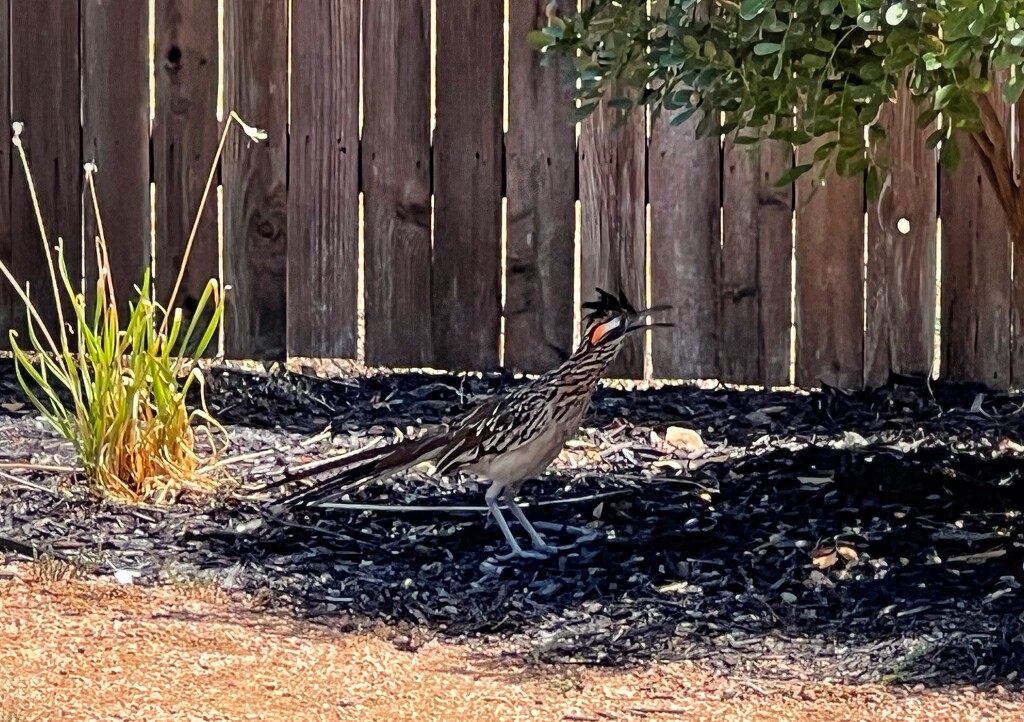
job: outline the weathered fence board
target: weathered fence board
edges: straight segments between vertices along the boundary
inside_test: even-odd
[[[912,103],[909,95],[901,94],[897,104],[883,108],[879,123],[889,132],[886,145],[890,174],[877,201],[868,203],[868,248],[864,382],[868,385],[883,385],[892,373],[930,375],[934,355],[936,278],[937,160],[935,151],[927,149],[924,139],[933,128],[918,130],[916,120],[920,108]]]
[[[437,4],[436,127],[434,142],[435,223],[432,265],[433,365],[451,369],[489,369],[497,367],[500,318],[501,205],[502,189],[502,0],[448,0]]]
[[[776,187],[776,181],[792,166],[792,151],[780,143],[771,141],[756,145],[737,145],[727,138],[724,149],[723,176],[723,219],[719,332],[719,377],[724,381],[743,384],[784,385],[790,381],[790,349],[793,222],[792,206],[793,186]]]
[[[232,358],[282,358],[286,351],[287,165],[287,73],[288,62],[287,5],[276,0],[228,0],[225,5],[224,32],[225,64],[225,112],[236,109],[243,119],[267,131],[268,139],[255,146],[237,128],[233,129],[223,159],[224,206],[223,217],[225,282],[228,287],[225,325],[226,355]]]
[[[157,0],[155,31],[155,112],[152,130],[156,220],[155,262],[157,298],[165,304],[169,301],[184,255],[218,143],[217,100],[218,79],[217,12],[215,4],[204,0]],[[218,276],[217,201],[215,186],[203,207],[175,306],[193,310],[209,280]]]
[[[51,247],[62,237],[65,242],[67,266],[71,278],[80,278],[82,161],[81,154],[79,34],[79,6],[64,0],[36,0],[11,4],[11,96],[12,120],[26,122],[22,139],[26,146]],[[54,332],[58,314],[27,183],[19,161],[14,159],[11,188],[11,236],[18,240],[12,251],[12,273],[22,284],[29,282],[32,296],[43,321]],[[13,316],[15,327],[24,327],[25,311],[23,304],[15,303]]]
[[[98,171],[94,178],[115,295],[121,312],[127,312],[129,302],[136,299],[135,286],[139,283],[151,257],[150,178],[150,109],[148,59],[148,5],[140,2],[123,3],[118,0],[86,0],[81,3],[82,77],[83,108],[82,149],[83,161],[96,163]],[[95,238],[100,234],[90,194],[86,188],[85,200],[85,284],[87,297],[93,297],[97,275],[97,259]]]
[[[864,188],[860,178],[840,178],[830,171],[822,186],[813,170],[796,181],[796,227],[795,250],[796,272],[796,346],[795,383],[800,386],[814,386],[822,383],[843,387],[859,387],[863,380],[863,348]],[[797,149],[796,163],[808,163],[818,143],[810,143]]]
[[[730,382],[778,385],[793,379],[798,386],[882,384],[891,373],[926,374],[933,367],[936,261],[941,260],[942,375],[1001,387],[1024,384],[1024,241],[1015,242],[969,136],[959,136],[964,161],[956,174],[939,173],[908,102],[884,109],[893,172],[878,201],[865,204],[863,180],[830,177],[821,188],[810,174],[788,189],[773,184],[794,160],[780,145],[742,146],[694,137],[696,118],[676,128],[657,118],[647,147],[645,114],[602,107],[584,123],[577,150],[564,69],[542,66],[524,35],[546,22],[547,0],[302,0],[226,0],[221,46],[215,0],[159,0],[126,4],[112,0],[0,2],[0,37],[10,42],[0,57],[0,125],[25,120],[24,135],[51,244],[64,237],[71,276],[95,279],[95,217],[82,185],[82,161],[97,161],[100,204],[122,310],[153,251],[159,301],[170,296],[225,119],[215,117],[221,76],[225,105],[270,135],[257,145],[234,127],[216,179],[224,186],[222,228],[212,193],[203,212],[176,304],[192,311],[207,281],[223,269],[229,304],[224,331],[227,356],[270,360],[290,355],[353,356],[357,353],[359,263],[364,261],[365,357],[370,364],[476,370],[498,367],[500,324],[504,323],[504,365],[533,373],[551,368],[571,349],[575,273],[584,303],[598,286],[628,294],[635,304],[672,303],[675,327],[650,336],[655,377],[714,377]],[[27,185],[14,149],[0,146],[0,256],[31,289],[48,324],[58,317]],[[1016,178],[1024,161],[1024,106],[1006,108],[993,90],[996,111],[1016,137]],[[644,373],[643,339],[639,335],[609,373],[637,378]],[[0,282],[0,325],[25,326],[25,309]],[[149,138],[148,23],[155,27],[155,112]],[[580,262],[575,267],[573,241],[577,198],[582,212]],[[358,251],[359,191],[364,191],[365,258]],[[508,72],[508,133],[502,134],[502,72]],[[431,67],[436,68],[436,131],[431,139]],[[502,68],[503,22],[509,33],[508,68]],[[151,245],[151,188],[155,189],[155,247]],[[502,269],[502,195],[508,208]],[[793,313],[796,317],[796,359],[790,357]],[[801,163],[818,147],[810,143],[796,153]],[[358,116],[361,92],[366,117],[361,140]],[[561,12],[572,13],[576,0],[557,0]],[[936,250],[937,211],[941,211],[941,254]],[[436,58],[431,57],[431,21],[436,29]]]
[[[429,364],[432,352],[431,307],[430,58],[430,0],[381,0],[364,4],[364,113],[362,160],[364,191],[365,317],[365,355],[368,364],[419,367]]]
[[[507,158],[507,220],[504,363],[507,367],[528,372],[542,372],[559,363],[572,348],[573,295],[575,171],[575,131],[570,119],[572,103],[565,86],[564,66],[541,67],[536,51],[525,42],[526,33],[544,25],[547,0],[523,0],[509,4],[510,37],[508,79],[509,127],[505,143]],[[562,0],[560,10],[568,13],[576,7],[570,0]]]
[[[292,47],[290,147],[288,169],[288,349],[292,355],[338,357],[355,356],[358,292],[359,74],[360,0],[305,0],[292,5]]]
[[[1012,281],[1011,354],[1011,385],[1017,389],[1024,385],[1024,237],[1012,238],[1013,277]],[[1019,101],[1016,106],[1016,136],[1014,166],[1018,188],[1024,184],[1024,102]]]
[[[0,258],[9,268],[12,261],[11,204],[12,144],[6,139],[0,145]],[[0,52],[0,98],[10,100],[10,5],[9,0],[0,0],[0,37],[7,52]],[[9,349],[9,337],[5,331],[12,326],[12,301],[14,293],[7,279],[0,279],[0,349]],[[0,106],[0,125],[5,135],[9,135],[11,128],[10,102],[2,102]]]
[[[675,326],[653,333],[652,344],[654,374],[664,378],[714,378],[717,374],[720,237],[720,142],[718,137],[695,138],[695,129],[700,120],[699,113],[678,126],[672,126],[670,114],[662,114],[652,123],[647,172],[651,211],[650,240],[651,294],[655,303],[672,304],[673,310],[666,316]]]
[[[644,305],[646,299],[645,266],[646,253],[645,182],[645,121],[642,113],[634,112],[621,124],[620,112],[603,104],[583,121],[579,144],[579,164],[582,231],[581,236],[581,293],[583,302],[594,300],[596,286],[614,292],[623,291],[636,306]],[[609,371],[612,376],[635,378],[644,376],[643,337],[638,334],[623,350]]]
[[[941,352],[942,376],[951,380],[974,380],[996,387],[1006,387],[1009,382],[1010,360],[1010,315],[1011,291],[1009,230],[1005,216],[983,171],[976,150],[967,138],[960,137],[961,162],[955,173],[941,172],[941,195],[940,206],[942,227]],[[1010,110],[993,94],[994,101],[1004,121],[1004,127],[1009,128]]]

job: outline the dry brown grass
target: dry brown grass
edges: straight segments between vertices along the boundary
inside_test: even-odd
[[[553,720],[583,722],[686,719],[691,721],[752,722],[915,720],[943,721],[1024,720],[1024,695],[994,689],[983,692],[968,688],[928,690],[876,685],[851,686],[724,676],[695,663],[651,664],[625,671],[574,666],[532,666],[494,646],[475,648],[429,640],[410,645],[384,634],[351,634],[257,611],[243,597],[199,599],[170,586],[155,589],[119,586],[103,581],[39,582],[22,566],[12,580],[0,582],[0,660],[6,701],[0,703],[0,722],[103,720],[281,720],[291,722],[319,720]]]

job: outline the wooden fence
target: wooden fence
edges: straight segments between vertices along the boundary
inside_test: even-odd
[[[118,287],[126,294],[148,263],[155,265],[161,298],[166,300],[219,135],[218,100],[270,134],[267,142],[253,148],[234,134],[221,164],[222,212],[208,206],[188,276],[185,300],[219,272],[230,289],[224,341],[228,357],[355,356],[362,284],[366,360],[373,365],[546,370],[572,345],[575,306],[596,284],[675,306],[675,327],[653,335],[653,376],[771,384],[831,384],[852,387],[883,382],[890,372],[928,373],[934,358],[937,280],[941,280],[941,363],[944,376],[1002,386],[1024,379],[1024,333],[1012,320],[1024,317],[1024,283],[1011,271],[1011,246],[1001,213],[970,151],[956,174],[940,174],[906,101],[886,113],[894,143],[892,180],[877,204],[867,204],[861,182],[834,179],[812,194],[810,179],[780,191],[770,181],[794,161],[777,146],[741,147],[693,138],[693,124],[647,123],[638,113],[616,131],[611,113],[603,110],[574,131],[561,70],[541,67],[522,37],[543,19],[545,0],[291,0],[252,0],[0,0],[0,36],[10,43],[0,60],[0,126],[21,120],[50,232],[77,245],[94,234],[92,212],[82,201],[82,162],[97,162],[100,199]],[[19,277],[45,289],[44,267],[25,179],[7,144],[0,145],[0,251]],[[615,369],[622,376],[643,374],[644,357],[638,344]],[[24,321],[6,288],[0,315],[14,325]]]

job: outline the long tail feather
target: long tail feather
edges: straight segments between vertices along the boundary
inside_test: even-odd
[[[401,471],[433,458],[452,441],[443,434],[360,451],[327,461],[300,467],[286,475],[287,481],[320,476],[334,472],[329,478],[277,500],[272,506],[276,511],[292,507],[311,506],[378,479]]]

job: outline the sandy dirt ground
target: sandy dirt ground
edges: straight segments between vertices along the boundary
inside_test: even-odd
[[[701,720],[763,722],[806,720],[836,722],[878,720],[1024,720],[1024,694],[1000,689],[937,689],[813,684],[720,676],[691,663],[651,664],[631,669],[531,665],[500,648],[417,642],[387,634],[347,633],[261,611],[256,605],[209,587],[140,588],[96,580],[46,581],[32,566],[0,566],[0,722],[103,720],[290,720],[563,720],[572,722],[615,720]]]

